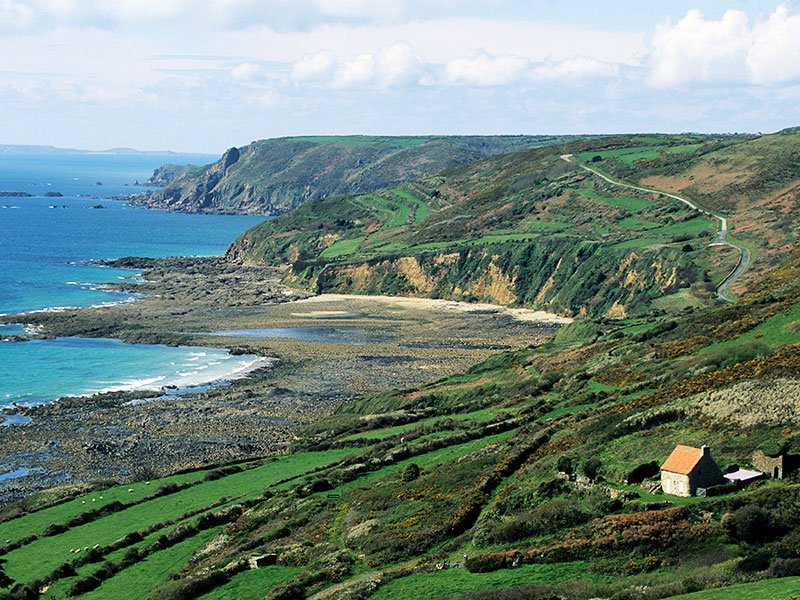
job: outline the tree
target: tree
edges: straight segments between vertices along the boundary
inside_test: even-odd
[[[563,455],[559,457],[556,466],[558,471],[570,475],[573,473],[573,467],[572,460],[567,456]]]
[[[582,470],[585,476],[592,482],[596,479],[599,474],[600,468],[602,467],[602,463],[600,459],[596,457],[592,457],[583,462],[582,466]]]
[[[414,463],[409,463],[405,468],[403,472],[402,478],[404,482],[410,482],[415,480],[419,477],[420,469],[418,465]]]

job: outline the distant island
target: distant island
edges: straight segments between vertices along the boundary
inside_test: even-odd
[[[182,154],[196,154],[194,153],[181,153],[168,150],[144,151],[125,147],[113,148],[102,150],[93,150],[69,148],[63,148],[47,145],[24,145],[0,144],[0,154],[5,153],[9,153],[20,154],[24,153],[37,154],[102,154],[125,155],[155,155],[174,156]],[[208,154],[210,159],[216,155]],[[205,153],[198,153],[202,155]]]

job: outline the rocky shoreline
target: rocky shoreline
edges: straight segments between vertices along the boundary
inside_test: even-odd
[[[127,258],[109,264],[115,267],[143,270],[145,281],[119,284],[144,297],[134,302],[114,306],[1,316],[0,322],[35,325],[40,335],[50,337],[72,336],[117,338],[130,343],[153,343],[224,348],[233,353],[271,357],[272,363],[226,385],[210,386],[194,393],[180,394],[172,390],[152,392],[115,392],[80,398],[67,398],[45,405],[5,409],[15,415],[0,427],[0,504],[54,485],[102,479],[125,480],[146,479],[177,470],[285,452],[299,427],[323,416],[348,399],[393,388],[417,386],[467,368],[493,352],[543,341],[557,329],[558,323],[521,319],[495,306],[467,312],[439,304],[364,297],[319,297],[281,285],[282,269],[233,265],[220,258],[172,258],[159,260]],[[313,341],[286,337],[246,337],[208,334],[220,330],[315,328],[360,332],[356,340]]]

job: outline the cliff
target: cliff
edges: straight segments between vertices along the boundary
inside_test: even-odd
[[[154,174],[153,185],[169,184],[164,189],[134,197],[133,204],[182,212],[230,214],[281,214],[312,199],[364,193],[396,185],[492,155],[556,142],[567,138],[548,136],[463,136],[402,138],[353,136],[349,137],[318,137],[273,139],[254,142],[241,148],[230,148],[218,162],[199,168],[189,168],[179,172],[165,167]]]

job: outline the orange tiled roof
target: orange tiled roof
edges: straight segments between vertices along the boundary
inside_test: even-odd
[[[677,445],[673,451],[662,466],[661,469],[667,471],[684,475],[689,474],[703,456],[703,449],[682,445]]]

